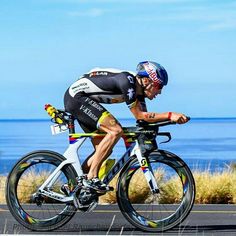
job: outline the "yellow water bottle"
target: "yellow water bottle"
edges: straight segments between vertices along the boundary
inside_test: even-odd
[[[51,115],[52,119],[54,119],[56,123],[61,124],[63,123],[63,120],[59,117],[55,115],[58,113],[58,112],[56,108],[49,104],[46,104],[45,107],[45,109],[49,115],[50,117]]]
[[[102,163],[102,167],[101,165],[98,175],[98,176],[100,180],[103,180],[104,178],[111,169],[115,163],[115,159],[107,159]]]

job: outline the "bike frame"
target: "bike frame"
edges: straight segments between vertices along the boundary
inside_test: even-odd
[[[80,148],[84,142],[87,138],[100,137],[104,137],[106,134],[94,133],[73,133],[73,132],[69,134],[69,145],[63,155],[66,159],[60,164],[40,187],[38,191],[42,194],[60,201],[63,202],[68,202],[73,201],[73,196],[65,197],[64,195],[50,191],[50,188],[59,176],[63,167],[67,165],[72,165],[76,172],[78,177],[82,176],[84,175],[80,161],[79,152],[78,152]],[[126,147],[126,151],[124,154],[117,162],[109,172],[104,179],[104,183],[108,184],[114,177],[124,166],[128,162],[131,157],[135,156],[138,160],[141,168],[144,174],[148,184],[150,188],[153,193],[157,193],[159,190],[155,179],[152,171],[146,159],[146,157],[142,156],[141,149],[137,139],[131,139],[131,142],[129,138],[135,136],[135,133],[125,133],[123,137],[125,141]]]

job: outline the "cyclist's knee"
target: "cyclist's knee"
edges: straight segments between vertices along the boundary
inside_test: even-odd
[[[117,123],[118,124],[112,125],[114,126],[107,127],[107,134],[108,134],[110,135],[112,139],[119,139],[123,134],[123,130],[121,126]]]
[[[123,132],[123,130],[121,126],[117,120],[111,115],[107,116],[101,123],[100,122],[99,129],[109,134],[113,137],[118,138],[122,136]]]
[[[122,127],[118,124],[116,124],[116,126],[112,128],[111,132],[112,136],[117,137],[115,138],[119,138],[123,135],[123,131]]]

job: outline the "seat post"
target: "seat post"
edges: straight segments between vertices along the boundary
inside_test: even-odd
[[[75,133],[75,129],[74,120],[75,120],[73,116],[71,115],[69,115],[68,124],[69,134],[74,134]]]

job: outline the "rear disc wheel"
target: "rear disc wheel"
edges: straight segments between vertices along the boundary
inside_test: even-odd
[[[25,227],[31,230],[42,231],[54,230],[60,227],[66,223],[72,218],[76,211],[76,209],[72,203],[64,203],[58,200],[56,200],[39,193],[38,189],[45,181],[49,176],[65,158],[57,153],[49,151],[36,151],[38,152],[33,152],[23,157],[13,168],[8,177],[6,189],[6,200],[10,211],[17,221]],[[58,177],[54,183],[50,187],[50,191],[66,196],[60,190],[62,185],[66,183],[71,185],[76,184],[76,173],[73,167],[69,165],[62,168]]]

